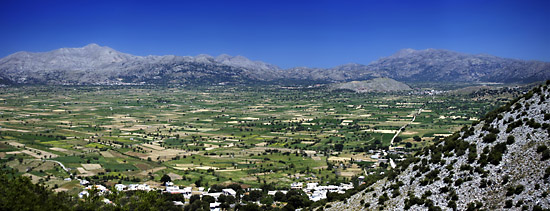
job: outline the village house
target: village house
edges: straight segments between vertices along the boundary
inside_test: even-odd
[[[303,185],[303,183],[299,182],[295,182],[291,184],[291,189],[302,189]]]
[[[230,189],[222,189],[222,193],[227,196],[231,196],[236,197],[236,191],[232,189],[228,188]]]

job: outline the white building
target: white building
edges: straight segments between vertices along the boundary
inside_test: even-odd
[[[83,198],[85,196],[89,196],[89,193],[85,190],[81,192],[80,192],[78,196],[80,197],[78,198]]]
[[[190,198],[192,195],[192,187],[186,187],[184,188],[182,193],[185,199],[190,199]]]
[[[326,190],[323,190],[319,191],[315,191],[311,194],[308,194],[310,200],[313,201],[318,201],[324,199],[326,199],[327,198],[326,193],[327,195],[327,191]]]
[[[268,191],[268,195],[272,195],[273,196],[278,192],[280,192],[286,195],[288,191],[284,190],[278,190],[274,191]]]
[[[227,196],[231,196],[236,197],[236,191],[230,188],[228,189],[222,189],[222,193]]]
[[[165,191],[172,194],[182,194],[186,191],[184,189],[180,189],[179,186],[166,186],[166,190]]]
[[[291,189],[302,189],[303,185],[303,183],[299,182],[295,182],[291,184]]]
[[[223,194],[224,195],[222,192],[216,192],[214,193],[204,193],[203,196],[207,196],[205,195],[211,196],[217,200],[219,196]]]
[[[210,203],[210,210],[213,211],[221,211],[221,206],[220,206],[221,204],[216,202],[214,203]]]
[[[151,189],[151,187],[149,185],[145,184],[131,184],[129,185],[128,186],[128,190],[132,190],[131,191],[135,190],[150,191]]]
[[[306,186],[307,191],[308,190],[312,190],[316,188],[318,185],[318,183],[307,183]]]
[[[94,188],[95,188],[100,192],[105,192],[109,190],[104,186],[102,185],[91,185],[89,186],[88,186],[84,189],[89,190],[90,190]]]
[[[345,191],[346,190],[352,189],[354,188],[352,183],[347,184],[343,183],[339,185],[340,189]]]
[[[89,181],[82,179],[80,180],[78,181],[80,181],[80,185],[85,185],[89,184]]]
[[[119,191],[123,191],[128,187],[126,185],[122,184],[116,184],[115,187],[116,190]]]
[[[107,204],[112,204],[113,202],[106,198],[105,197],[102,201]]]

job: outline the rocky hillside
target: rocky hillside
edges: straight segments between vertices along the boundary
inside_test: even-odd
[[[406,91],[412,89],[407,85],[389,78],[376,78],[371,80],[363,81],[355,81],[343,83],[338,83],[331,86],[335,89],[344,89],[362,93],[365,92],[385,92]]]
[[[253,61],[241,56],[234,57],[226,55],[214,57],[208,55],[190,56],[136,56],[119,52],[108,47],[92,44],[79,48],[63,48],[43,53],[19,52],[0,59],[0,84],[122,84],[126,83],[139,84],[177,84],[258,83],[320,83],[347,82],[355,80],[365,80],[382,77],[386,77],[401,81],[419,81],[424,82],[445,81],[468,82],[530,82],[550,79],[550,63],[499,58],[487,55],[470,55],[444,50],[429,49],[425,50],[416,50],[408,49],[402,50],[393,55],[376,61],[368,65],[348,64],[330,68],[313,68],[303,67],[284,69],[259,61]]]
[[[550,95],[549,81],[543,86],[537,87],[522,97],[488,114],[479,123],[464,127],[462,130],[427,148],[401,163],[389,176],[344,201],[334,203],[325,210],[372,210],[376,209],[393,210],[495,210],[512,209],[541,210],[550,209]]]

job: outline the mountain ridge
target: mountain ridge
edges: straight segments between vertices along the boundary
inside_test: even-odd
[[[424,82],[443,81],[466,82],[530,82],[550,79],[550,63],[546,62],[508,59],[487,55],[473,55],[438,49],[427,49],[423,50],[403,49],[390,56],[381,58],[368,64],[349,63],[329,68],[296,67],[283,69],[275,65],[259,61],[253,61],[243,56],[232,56],[225,54],[215,57],[203,54],[194,56],[163,55],[137,56],[120,52],[106,46],[100,46],[93,43],[80,48],[62,48],[46,52],[37,53],[21,51],[0,59],[0,77],[14,84],[169,84],[204,83],[208,84],[225,83],[245,84],[250,83],[302,82],[309,83],[324,83],[345,82],[385,77],[404,82]]]

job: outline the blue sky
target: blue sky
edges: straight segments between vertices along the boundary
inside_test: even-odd
[[[424,49],[428,48],[447,49],[460,52],[476,54],[482,53],[511,58],[550,61],[550,1],[462,0],[410,1],[381,0],[345,1],[303,1],[265,0],[243,1],[107,1],[95,0],[49,1],[0,0],[0,58],[19,51],[43,52],[63,47],[80,47],[90,43],[109,46],[119,51],[137,55],[189,55],[208,54],[216,56],[220,54],[241,55],[254,60],[260,60],[286,68],[295,66],[328,67],[349,63],[367,64],[379,58],[388,56],[403,48]]]

